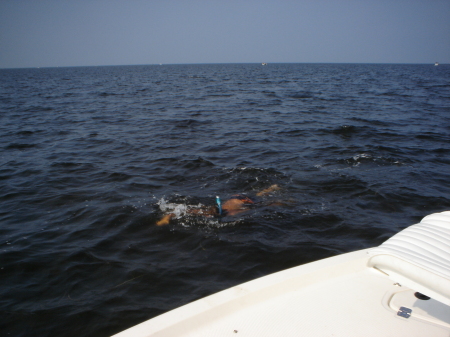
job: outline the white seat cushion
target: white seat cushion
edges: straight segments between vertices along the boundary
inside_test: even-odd
[[[413,225],[396,234],[378,247],[370,250],[369,266],[374,267],[389,275],[392,280],[450,306],[450,211],[427,215],[419,224]]]

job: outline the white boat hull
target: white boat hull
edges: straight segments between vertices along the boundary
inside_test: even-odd
[[[450,336],[450,306],[432,299],[422,300],[415,297],[415,291],[394,282],[387,274],[376,268],[370,267],[371,249],[367,249],[337,256],[307,264],[269,275],[228,289],[168,312],[115,335],[115,337],[174,336],[309,336]]]

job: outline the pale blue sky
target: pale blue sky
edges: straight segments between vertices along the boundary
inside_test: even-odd
[[[450,63],[450,0],[224,0],[127,0],[0,0],[0,68],[21,67],[35,67],[188,63],[311,62],[389,63]]]

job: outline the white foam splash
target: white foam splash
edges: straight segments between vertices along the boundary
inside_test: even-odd
[[[354,161],[358,161],[361,158],[371,158],[373,157],[369,154],[365,153],[360,153],[362,154],[355,155],[353,158]]]
[[[179,219],[182,217],[187,215],[189,209],[197,208],[200,209],[204,207],[200,202],[198,205],[191,205],[172,203],[167,202],[164,198],[162,198],[156,203],[158,204],[161,211],[165,213],[173,213],[175,216],[175,218]]]

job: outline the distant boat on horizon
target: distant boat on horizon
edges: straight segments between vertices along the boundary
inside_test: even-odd
[[[262,63],[263,66],[266,66],[268,64],[266,63]]]
[[[440,64],[437,62],[436,61],[434,65],[437,66]]]

